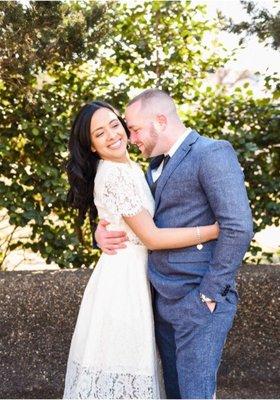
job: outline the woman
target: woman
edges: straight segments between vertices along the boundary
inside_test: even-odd
[[[154,249],[177,248],[196,245],[202,242],[217,239],[219,227],[215,224],[199,228],[199,236],[196,228],[157,228],[153,222],[154,202],[153,198],[141,168],[128,157],[127,146],[129,133],[124,121],[111,106],[106,103],[96,101],[84,106],[79,112],[73,124],[69,144],[70,158],[67,168],[71,188],[68,195],[68,200],[72,206],[78,208],[83,220],[89,207],[92,227],[97,216],[110,222],[107,229],[126,231],[128,240],[126,247],[121,249],[113,256],[102,254],[87,284],[80,307],[79,313],[71,344],[67,367],[64,398],[164,398],[161,369],[155,342],[150,288],[146,273],[147,263],[147,248]]]

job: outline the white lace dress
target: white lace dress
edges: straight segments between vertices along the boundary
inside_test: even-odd
[[[133,398],[164,398],[163,380],[160,362],[155,342],[150,286],[147,277],[147,250],[124,221],[122,217],[136,215],[144,206],[153,216],[154,210],[154,201],[141,168],[131,160],[129,164],[100,160],[95,180],[94,199],[100,217],[110,222],[108,229],[125,231],[129,239],[127,248],[118,250],[116,255],[102,254],[87,284],[82,300],[69,352],[63,398],[89,399],[94,398],[114,399]]]

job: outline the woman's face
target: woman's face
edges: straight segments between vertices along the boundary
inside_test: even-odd
[[[93,115],[91,119],[90,131],[91,143],[91,147],[92,151],[96,151],[102,159],[107,160],[122,162],[127,162],[127,151],[126,151],[128,139],[124,128],[114,112],[113,112],[107,108],[99,108]]]

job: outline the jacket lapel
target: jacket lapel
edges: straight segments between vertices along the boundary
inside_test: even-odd
[[[151,189],[151,187],[153,183],[152,175],[151,170],[150,164],[145,174],[146,179],[149,186]]]
[[[156,189],[155,194],[155,211],[159,204],[160,197],[164,187],[167,181],[172,173],[181,162],[184,159],[191,149],[191,147],[196,141],[200,136],[195,130],[192,130],[180,146],[167,164],[165,168],[159,178]],[[152,182],[150,167],[148,171]]]
[[[164,156],[162,153],[161,155],[154,157],[151,159],[147,172],[145,173],[146,179],[150,187],[150,189],[153,184],[152,171],[152,170],[158,168],[162,161],[164,157]]]

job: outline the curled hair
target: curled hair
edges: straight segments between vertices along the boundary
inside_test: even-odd
[[[114,112],[126,131],[129,138],[129,131],[123,119],[113,107],[107,103],[102,101],[95,101],[84,105],[77,114],[73,122],[68,143],[69,157],[66,166],[66,170],[68,177],[70,188],[67,194],[67,203],[72,207],[78,210],[78,225],[83,225],[88,210],[93,243],[95,243],[94,236],[94,232],[96,227],[97,211],[94,201],[94,182],[100,157],[97,152],[93,152],[91,148],[90,127],[92,115],[100,108],[107,108]],[[82,240],[82,235],[80,239]]]

